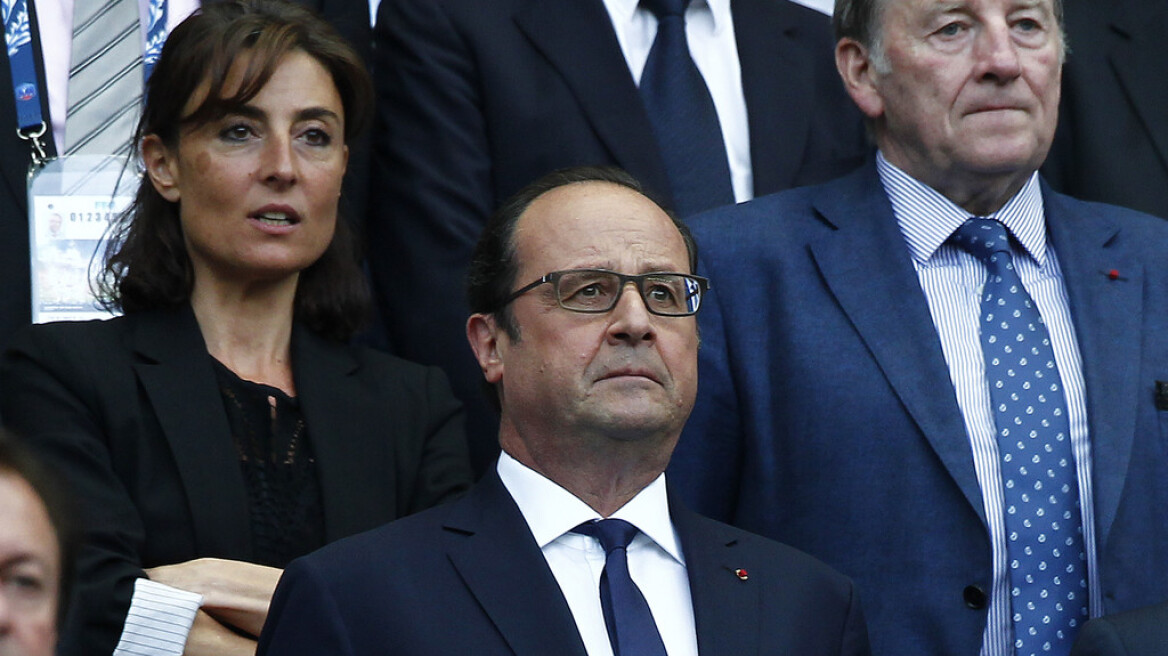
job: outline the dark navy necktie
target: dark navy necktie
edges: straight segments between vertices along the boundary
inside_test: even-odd
[[[666,651],[646,600],[629,575],[626,548],[639,531],[635,526],[621,519],[605,519],[579,525],[572,531],[596,538],[606,552],[606,562],[601,577],[599,591],[609,637],[615,656],[666,656]]]
[[[706,209],[734,202],[728,160],[716,109],[706,84],[690,55],[687,39],[684,12],[690,0],[641,0],[641,6],[653,13],[658,19],[658,29],[640,80],[640,92],[660,148],[678,212],[684,217]]]
[[[1003,225],[994,219],[972,218],[954,232],[954,243],[984,262],[988,272],[981,303],[980,334],[996,428],[1001,467],[1011,603],[1016,655],[1067,655],[1079,627],[1087,616],[1086,558],[1083,543],[1077,479],[1063,389],[1048,331],[1032,298],[1028,295],[1013,265],[1008,233]]]

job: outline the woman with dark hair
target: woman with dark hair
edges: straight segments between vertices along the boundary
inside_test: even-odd
[[[235,0],[208,4],[172,32],[152,75],[136,141],[146,172],[134,203],[115,228],[100,285],[108,304],[125,312],[117,320],[36,325],[19,337],[0,363],[0,409],[8,425],[26,438],[80,500],[81,547],[71,610],[61,632],[61,654],[251,653],[280,570],[287,562],[328,542],[433,505],[461,492],[470,484],[460,410],[441,372],[343,343],[360,324],[368,299],[348,229],[337,210],[348,145],[371,115],[371,84],[361,61],[333,30],[301,8],[276,0]]]

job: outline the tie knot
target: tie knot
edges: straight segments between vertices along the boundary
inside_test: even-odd
[[[607,554],[617,549],[625,549],[639,531],[635,526],[626,521],[618,519],[605,519],[597,521],[582,523],[572,531],[598,539]]]
[[[644,8],[650,11],[660,20],[666,17],[684,17],[684,13],[691,0],[641,0],[640,4]]]
[[[1009,235],[1004,225],[994,219],[980,218],[971,218],[964,223],[953,233],[953,240],[958,246],[981,260],[988,265],[992,263],[994,253],[1010,253]]]

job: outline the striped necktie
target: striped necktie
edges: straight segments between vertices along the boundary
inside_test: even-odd
[[[68,88],[68,107],[66,119],[66,155],[89,154],[112,155],[128,154],[143,89],[142,41],[137,3],[133,0],[86,0],[74,3],[72,54]]]

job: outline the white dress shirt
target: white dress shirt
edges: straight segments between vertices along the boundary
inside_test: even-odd
[[[982,289],[988,273],[979,259],[946,240],[970,217],[969,213],[887,161],[881,152],[877,158],[878,171],[907,244],[937,331],[973,452],[974,464],[991,538],[993,575],[987,626],[983,635],[981,656],[1014,656],[1011,621],[1001,468],[994,419],[979,333]],[[1082,364],[1065,285],[1056,254],[1047,242],[1044,208],[1037,172],[1014,197],[990,217],[1004,224],[1021,246],[1011,242],[1012,260],[1027,292],[1033,298],[1048,329],[1065,396],[1072,448],[1075,459],[1088,568],[1089,604],[1094,616],[1102,606],[1097,564],[1091,476],[1091,457]]]
[[[607,556],[596,538],[570,532],[579,524],[602,518],[597,512],[565,489],[503,452],[496,468],[504,485],[517,504],[565,597],[589,656],[613,656],[599,595],[599,582]],[[630,575],[646,599],[669,656],[698,656],[691,595],[684,556],[669,514],[664,474],[657,479],[611,516],[631,523],[641,531],[626,549]]]
[[[710,91],[721,126],[730,168],[735,201],[742,202],[753,198],[753,182],[747,110],[741,79],[741,71],[730,4],[730,0],[692,0],[686,12],[686,34],[691,56]],[[639,0],[604,0],[623,54],[634,80],[638,85],[657,31],[657,19],[651,11],[639,7]]]
[[[72,29],[73,7],[76,0],[35,0],[38,27],[45,73],[52,132],[58,154],[64,152],[65,123],[68,104],[68,82],[72,48]],[[167,27],[169,31],[193,12],[199,5],[199,0],[167,0]],[[148,15],[149,0],[134,0],[139,5],[139,15],[144,18]],[[144,31],[141,36],[144,50],[146,37]]]

